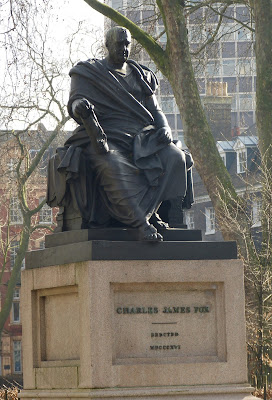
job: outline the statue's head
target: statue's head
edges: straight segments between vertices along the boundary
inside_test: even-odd
[[[120,65],[124,63],[127,59],[129,57],[131,44],[131,36],[130,32],[125,27],[115,26],[109,30],[106,34],[106,39],[105,44],[109,53],[108,57],[111,63],[116,65]]]

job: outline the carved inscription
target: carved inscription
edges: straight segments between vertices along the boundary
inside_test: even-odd
[[[176,332],[151,332],[151,338],[169,338],[178,337],[180,333]],[[180,345],[172,344],[170,345],[150,345],[150,350],[170,350],[168,351],[174,350],[178,350],[182,347]]]
[[[168,337],[179,336],[179,333],[177,332],[162,332],[164,333],[160,332],[159,333],[157,332],[151,332],[151,338],[156,337]]]
[[[167,313],[171,313],[175,314],[180,313],[187,313],[187,314],[191,313],[191,309],[192,307],[192,312],[197,313],[206,313],[210,312],[209,307],[210,306],[199,306],[187,307],[189,306],[183,307],[165,307],[161,310],[157,307],[146,307],[140,306],[142,307],[118,307],[116,310],[117,314],[157,314],[161,312],[166,314]]]
[[[217,326],[220,316],[217,311],[221,301],[216,302],[216,286],[208,283],[186,284],[180,283],[176,284],[168,283],[158,284],[134,283],[132,284],[113,284],[113,362],[119,364],[129,364],[145,362],[152,362],[154,358],[166,363],[173,358],[184,358],[188,360],[212,359],[217,357],[220,338],[217,333],[222,329]]]
[[[125,315],[146,314],[182,314],[201,313],[210,313],[209,306],[165,306],[161,308],[157,306],[153,306],[149,307],[145,306],[133,306],[128,307],[119,307],[116,309],[116,313]],[[166,351],[181,350],[181,344],[166,344],[158,344],[149,346],[150,351],[162,351],[160,350]],[[151,338],[161,338],[159,339],[178,337],[180,333],[176,332],[151,332]]]
[[[159,310],[158,309],[157,307],[118,307],[115,311],[119,314],[157,314]]]
[[[181,346],[179,345],[151,345],[150,348],[150,350],[177,350],[181,349]]]

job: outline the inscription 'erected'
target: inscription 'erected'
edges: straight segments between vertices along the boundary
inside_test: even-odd
[[[152,338],[155,337],[171,337],[175,336],[175,337],[179,336],[179,333],[177,332],[163,332],[165,333],[157,332],[151,332],[151,336]]]

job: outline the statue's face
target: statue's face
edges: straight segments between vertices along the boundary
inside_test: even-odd
[[[116,65],[123,64],[127,59],[129,57],[131,45],[131,36],[129,31],[125,29],[121,28],[120,29],[120,30],[114,32],[107,44],[107,48],[109,53],[109,57],[111,62]]]

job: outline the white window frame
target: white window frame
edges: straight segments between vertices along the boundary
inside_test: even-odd
[[[14,301],[12,304],[12,323],[15,324],[19,324],[21,323],[20,308],[20,302],[18,301]],[[16,319],[15,317],[16,315]]]
[[[250,94],[246,94],[242,93],[244,94],[239,94],[239,110],[242,111],[249,111],[253,110],[253,96]]]
[[[44,205],[39,212],[39,222],[40,224],[49,225],[47,224],[51,225],[52,223],[52,208],[45,203]],[[39,202],[40,203],[46,198],[44,197],[40,197]]]
[[[19,241],[15,240],[16,241],[11,241],[10,246],[10,269],[12,270],[14,265],[17,254],[17,251],[19,247],[20,243]],[[22,262],[21,269],[25,269],[25,257]]]
[[[245,173],[247,168],[247,152],[246,148],[238,150],[237,151],[237,173],[239,174],[241,173]]]
[[[235,76],[236,72],[236,61],[237,60],[229,58],[231,59],[224,59],[222,60],[223,76]]]
[[[20,340],[14,340],[13,343],[13,372],[18,374],[22,373],[22,345]],[[16,368],[16,360],[18,357],[19,365],[19,369]]]
[[[206,65],[205,73],[207,77],[221,76],[222,74],[222,68],[221,61],[219,60],[210,60],[212,61],[208,61]]]
[[[14,177],[15,173],[15,166],[14,159],[12,158],[10,158],[7,164],[8,169],[8,173],[9,173],[11,177]]]
[[[219,29],[218,34],[217,32],[217,37],[221,39],[221,41],[227,41],[225,42],[235,41],[235,32],[233,32],[233,28],[231,24],[222,24]]]
[[[158,35],[162,35],[159,38],[160,43],[164,43],[165,45],[167,42],[167,36],[166,32],[164,32],[165,30],[165,28],[161,26],[162,27],[158,26],[157,28],[158,32]],[[163,31],[164,33],[162,33]]]
[[[221,158],[225,166],[226,166],[226,153],[224,152],[219,152]]]
[[[242,27],[236,32],[237,37],[237,41],[251,41],[252,39],[251,34],[249,34],[249,33],[247,29],[248,28]]]
[[[238,68],[238,74],[240,75],[251,76],[252,74],[251,61],[250,59],[242,58],[237,60]]]
[[[205,210],[206,229],[205,233],[206,235],[215,234],[216,229],[215,228],[215,212],[213,207],[206,207]]]
[[[10,223],[11,225],[15,225],[22,224],[23,222],[23,218],[21,210],[19,206],[19,201],[17,197],[11,197],[9,207],[10,205]]]
[[[176,112],[176,108],[174,98],[173,96],[161,96],[160,99],[161,107],[164,113],[169,114],[175,114]]]
[[[187,210],[185,216],[187,228],[190,229],[195,229],[194,212],[193,210],[189,210],[188,212]]]
[[[261,199],[257,199],[253,201],[252,206],[252,227],[259,227],[261,226],[262,212],[262,201]]]

